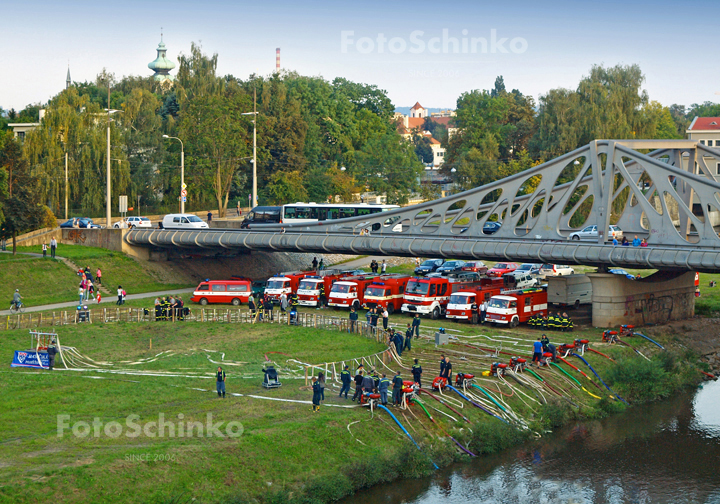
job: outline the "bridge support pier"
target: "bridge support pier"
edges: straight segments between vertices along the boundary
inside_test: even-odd
[[[672,320],[682,320],[694,317],[695,297],[694,272],[675,273],[660,271],[639,281],[630,280],[624,276],[606,273],[588,273],[592,286],[592,326],[601,328],[616,327],[622,324],[631,324],[637,326],[649,324],[662,324]]]

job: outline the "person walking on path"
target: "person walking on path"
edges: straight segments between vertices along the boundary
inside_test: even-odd
[[[96,280],[99,286],[102,286],[102,273],[100,268],[99,266],[96,272]]]
[[[216,375],[216,386],[217,392],[219,397],[225,398],[225,387],[226,375],[222,367],[218,367]]]
[[[241,215],[241,210],[240,203],[238,200],[237,205],[237,216],[240,217]]]
[[[350,391],[351,377],[348,364],[347,364],[341,372],[341,377],[342,387],[340,393],[338,397],[342,397],[343,393],[345,393],[345,399],[347,399],[348,392]]]
[[[419,314],[415,314],[415,316],[412,321],[412,326],[414,329],[416,338],[419,338],[419,329],[421,322],[421,320]]]
[[[402,393],[403,381],[400,375],[400,371],[397,371],[395,376],[392,381],[393,389],[393,406],[400,406],[402,402]]]
[[[210,210],[207,215],[207,222],[209,225],[212,221],[212,213]]]
[[[383,328],[386,332],[388,328],[389,318],[389,314],[386,306],[383,310],[382,314]]]
[[[321,386],[318,378],[313,376],[313,381],[312,388],[313,392],[312,403],[313,404],[312,411],[315,412],[319,411],[320,407]]]
[[[357,326],[358,315],[354,307],[352,307],[349,316],[350,323],[349,328],[349,332],[351,333],[355,333],[357,329],[356,330]]]
[[[79,299],[79,303],[81,306],[84,300],[85,291],[84,286],[82,281],[79,285],[78,292]]]
[[[123,292],[122,286],[118,285],[117,292],[118,299],[116,303],[118,306],[123,304],[123,297],[124,290]]]
[[[55,238],[53,237],[50,242],[50,244],[51,258],[55,258],[55,255],[57,246],[57,242]]]
[[[42,250],[43,258],[46,258],[47,256],[47,250],[48,248],[46,243],[44,241],[42,245]]]
[[[387,407],[387,394],[391,381],[387,377],[385,373],[383,373],[378,388],[380,395],[381,404]]]

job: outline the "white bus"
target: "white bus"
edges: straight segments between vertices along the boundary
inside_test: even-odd
[[[397,205],[369,204],[365,203],[349,204],[329,204],[307,203],[298,202],[293,204],[288,204],[281,207],[254,207],[242,223],[240,228],[250,228],[270,224],[302,224],[360,216],[368,216],[390,210],[401,208]]]

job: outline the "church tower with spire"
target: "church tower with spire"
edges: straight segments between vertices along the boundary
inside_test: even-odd
[[[161,31],[161,41],[157,48],[157,56],[155,60],[148,64],[148,68],[154,71],[154,79],[159,82],[170,81],[170,83],[174,80],[173,76],[169,74],[169,71],[176,67],[174,63],[166,57],[166,47],[162,39],[163,35]]]
[[[68,66],[66,81],[66,89],[68,89],[72,84],[69,67],[69,63]]]

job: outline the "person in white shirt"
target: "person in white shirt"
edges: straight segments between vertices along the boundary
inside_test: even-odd
[[[486,317],[487,305],[486,301],[483,301],[480,307],[480,323],[484,323]]]

